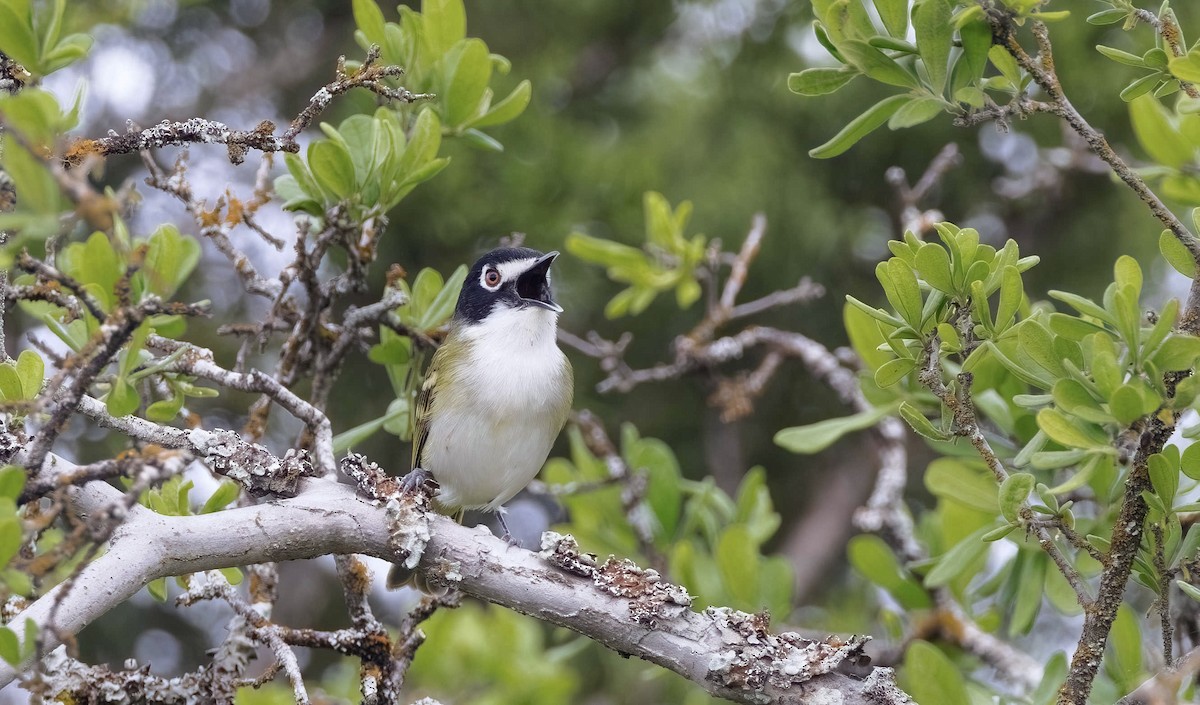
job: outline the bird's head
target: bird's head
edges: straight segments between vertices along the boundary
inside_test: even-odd
[[[564,310],[553,300],[549,268],[559,252],[544,253],[528,248],[498,248],[485,254],[474,263],[464,283],[457,303],[456,316],[467,322],[480,322],[496,312],[526,309],[545,310],[552,316]]]

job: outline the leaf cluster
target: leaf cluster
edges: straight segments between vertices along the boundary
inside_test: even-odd
[[[678,306],[683,309],[690,307],[701,296],[701,287],[697,279],[697,269],[704,263],[707,241],[703,235],[685,236],[686,228],[692,212],[692,203],[686,200],[673,209],[665,198],[657,192],[648,192],[644,194],[645,244],[639,248],[577,232],[570,234],[566,241],[566,250],[579,258],[605,267],[609,279],[630,285],[611,299],[605,308],[605,315],[610,319],[639,314],[661,293],[674,289]]]
[[[462,0],[422,0],[420,12],[403,5],[399,6],[399,22],[386,21],[375,0],[353,0],[353,12],[358,29],[354,37],[364,49],[372,45],[381,47],[384,61],[405,67],[407,86],[413,91],[435,94],[429,106],[436,114],[445,133],[462,137],[471,145],[500,152],[503,145],[481,129],[506,123],[518,117],[529,104],[533,88],[528,80],[523,80],[504,98],[496,102],[491,84],[494,74],[507,74],[511,66],[507,59],[491,52],[481,39],[466,37],[466,15]]]
[[[436,157],[442,140],[438,116],[431,110],[422,110],[407,134],[397,111],[381,106],[373,116],[358,114],[347,118],[336,128],[326,122],[319,125],[327,138],[314,141],[309,145],[305,160],[294,154],[287,154],[285,159],[289,174],[278,177],[275,182],[276,191],[284,200],[284,208],[321,217],[335,205],[344,205],[355,222],[388,212],[418,185],[434,177],[449,163],[449,159]]]
[[[35,3],[31,0],[1,0],[0,5],[0,44],[5,54],[18,62],[34,78],[44,77],[83,58],[91,48],[93,40],[90,35],[79,33],[63,35],[64,22],[67,4],[66,0],[55,0],[49,3]]]
[[[200,259],[200,245],[195,238],[182,234],[174,225],[164,224],[147,238],[132,238],[122,222],[118,221],[112,236],[96,231],[86,241],[70,243],[57,254],[56,262],[61,273],[81,286],[81,291],[95,303],[101,313],[109,313],[125,303],[136,305],[152,299],[170,299],[190,276]],[[123,416],[137,412],[145,398],[162,397],[149,403],[144,412],[147,419],[168,423],[180,414],[186,397],[209,397],[217,395],[215,390],[195,385],[195,378],[166,370],[178,355],[157,359],[144,349],[146,339],[153,333],[177,339],[186,332],[186,321],[179,315],[156,314],[149,316],[136,329],[117,359],[116,374],[112,381],[103,383],[108,389],[105,399],[110,415]],[[86,306],[75,312],[49,301],[20,301],[21,309],[40,321],[74,352],[82,351],[99,331],[101,323]],[[25,275],[14,280],[16,284],[35,285],[34,275]],[[165,388],[151,383],[160,380]]]

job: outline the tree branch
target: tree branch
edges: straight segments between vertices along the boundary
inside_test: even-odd
[[[547,533],[540,555],[512,547],[486,532],[464,527],[441,515],[426,516],[432,529],[419,565],[423,572],[468,594],[577,631],[619,652],[648,660],[689,678],[714,695],[741,702],[826,703],[831,701],[888,704],[912,703],[893,683],[891,669],[876,668],[862,681],[837,672],[844,660],[858,653],[864,639],[809,641],[791,633],[770,634],[765,618],[718,607],[695,613],[686,592],[627,562],[611,560],[602,564],[581,553],[570,538]],[[49,649],[127,599],[154,578],[255,563],[310,558],[327,554],[363,553],[394,561],[398,559],[387,508],[358,495],[348,486],[320,479],[309,481],[302,493],[294,498],[196,516],[163,516],[147,510],[135,511],[115,533],[106,553],[83,569],[73,589],[64,595],[60,585],[10,620],[16,626],[32,618]],[[100,482],[72,491],[78,511],[91,511],[111,501],[116,491]],[[19,671],[6,664],[0,665],[0,686],[12,681]],[[53,626],[47,622],[57,601],[57,618]]]
[[[234,130],[222,123],[197,117],[180,122],[164,120],[152,128],[139,130],[130,122],[124,135],[111,130],[107,137],[77,139],[66,152],[65,159],[69,164],[78,164],[88,155],[107,156],[194,143],[226,145],[232,164],[241,164],[249,150],[254,149],[264,152],[298,152],[299,148],[296,138],[328,105],[334,97],[357,87],[366,88],[386,99],[412,103],[432,97],[428,94],[415,94],[405,89],[386,86],[385,79],[403,74],[403,68],[396,66],[378,66],[380,48],[372,45],[360,69],[352,73],[346,71],[344,56],[339,59],[335,80],[318,90],[281,136],[275,137],[275,123],[264,120],[251,130]]]

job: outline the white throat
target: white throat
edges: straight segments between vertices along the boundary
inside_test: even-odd
[[[470,341],[473,353],[487,355],[498,353],[524,355],[545,350],[546,354],[555,353],[554,357],[558,358],[556,339],[557,313],[538,306],[515,307],[499,306],[481,321],[460,326],[459,333],[465,341]]]

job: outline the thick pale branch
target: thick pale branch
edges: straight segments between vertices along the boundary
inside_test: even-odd
[[[668,587],[651,573],[641,572],[645,585],[603,589],[603,567],[587,573],[588,556],[574,556],[557,544],[540,555],[512,547],[485,531],[463,527],[443,516],[430,517],[432,532],[421,562],[421,569],[469,594],[574,630],[624,654],[637,656],[682,674],[715,695],[743,702],[823,703],[832,702],[911,703],[892,683],[890,669],[876,668],[862,681],[833,670],[856,650],[859,640],[810,642],[790,634],[770,635],[762,618],[719,608],[697,613],[676,601],[652,599]],[[332,553],[363,553],[396,561],[386,508],[354,494],[351,487],[324,480],[314,480],[295,498],[196,516],[168,517],[136,509],[115,533],[107,552],[83,569],[73,589],[64,595],[56,588],[11,620],[17,626],[32,618],[50,648],[129,598],[150,580],[160,577],[261,562],[309,558]],[[91,483],[73,493],[78,510],[86,512],[106,506],[117,491],[100,483]],[[18,672],[6,664],[0,666],[0,685],[12,681]],[[46,624],[55,603],[61,599],[53,629]]]

